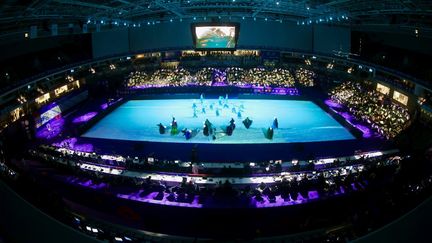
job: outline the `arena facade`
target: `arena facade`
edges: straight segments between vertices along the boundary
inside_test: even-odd
[[[36,242],[81,241],[131,242],[250,241],[316,242],[375,241],[429,242],[427,215],[431,214],[432,74],[427,63],[432,54],[430,27],[430,4],[420,1],[385,1],[381,3],[346,1],[86,1],[7,1],[2,8],[0,44],[2,50],[0,140],[1,161],[0,242]]]

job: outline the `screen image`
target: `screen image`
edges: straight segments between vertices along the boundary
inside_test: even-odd
[[[236,46],[236,26],[195,26],[195,47],[198,49],[234,49]]]
[[[61,110],[59,106],[57,104],[56,106],[41,114],[39,118],[37,119],[36,120],[36,128],[38,128],[42,126],[51,120],[60,115],[61,115]]]

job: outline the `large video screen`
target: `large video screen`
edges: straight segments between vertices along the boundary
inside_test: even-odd
[[[38,128],[49,122],[51,120],[61,115],[61,110],[59,106],[57,105],[53,107],[40,115],[40,117],[36,119],[36,128]]]
[[[194,24],[192,28],[194,39],[195,49],[206,50],[204,49],[211,50],[233,50],[237,47],[238,31],[238,24],[202,24]]]

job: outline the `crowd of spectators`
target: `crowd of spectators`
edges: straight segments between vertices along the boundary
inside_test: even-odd
[[[295,83],[294,77],[289,70],[280,68],[271,69],[261,68],[244,69],[242,68],[233,67],[225,69],[219,69],[207,67],[199,70],[193,74],[189,71],[184,69],[159,69],[151,73],[140,71],[131,72],[127,78],[127,87],[155,87],[178,86],[192,85],[209,86],[221,83],[219,80],[212,80],[216,77],[221,79],[224,84],[232,86],[244,86],[267,87],[293,87]],[[300,76],[303,80],[308,80],[310,72],[306,72],[305,76]],[[223,79],[219,76],[224,75]],[[217,76],[214,72],[218,72]]]
[[[159,69],[150,74],[143,71],[137,71],[130,73],[127,79],[127,87],[156,87],[179,86],[184,86],[188,84],[191,79],[191,75],[187,70],[183,69]]]
[[[392,138],[399,134],[408,124],[410,117],[408,109],[399,105],[392,101],[390,97],[388,97],[374,90],[368,88],[357,82],[346,82],[334,88],[330,93],[331,99],[346,106],[353,115],[358,119],[365,121],[371,125],[371,127],[387,138]]]
[[[154,180],[150,176],[143,180],[138,177],[127,176],[124,172],[115,175],[97,170],[78,169],[79,174],[85,176],[86,181],[92,180],[90,184],[98,187],[102,182],[113,186],[125,183],[134,187],[138,186],[142,197],[147,197],[153,192],[155,201],[165,199],[172,202],[191,203],[198,198],[198,204],[210,205],[229,202],[235,205],[241,205],[250,207],[261,206],[274,203],[301,203],[320,198],[347,193],[353,191],[364,190],[370,181],[370,171],[380,168],[393,168],[391,174],[399,165],[401,157],[397,156],[381,156],[372,158],[361,158],[353,164],[352,161],[335,161],[330,168],[317,169],[313,166],[304,171],[294,172],[283,175],[279,172],[271,175],[282,178],[258,184],[231,184],[229,177],[223,181],[204,185],[195,183],[193,179],[186,180],[188,174],[185,169],[175,173],[183,173],[183,181],[179,183],[172,183],[168,184],[164,181]],[[79,163],[91,163],[110,166],[112,168],[120,168],[132,171],[137,170],[138,163],[127,159],[123,161],[116,161],[113,156],[111,161],[105,160],[95,154],[84,158],[81,153],[68,154],[59,152],[52,148],[44,146],[40,148],[40,152],[32,152],[32,155],[39,159],[74,168],[80,168]],[[153,171],[163,169],[164,165],[158,163],[143,165],[143,171]],[[176,164],[165,165],[175,169]],[[230,176],[227,172],[219,176]]]
[[[409,156],[381,156],[372,158],[362,158],[356,162],[364,165],[361,170],[349,163],[343,162],[334,162],[334,168],[320,170],[311,167],[312,171],[293,173],[280,181],[245,184],[235,184],[229,179],[209,185],[204,185],[193,180],[185,179],[179,182],[173,182],[167,183],[151,177],[128,177],[123,174],[115,175],[82,169],[74,170],[74,175],[70,181],[78,186],[84,186],[105,192],[113,190],[120,195],[154,203],[160,202],[165,205],[199,205],[203,207],[225,207],[229,205],[235,207],[272,207],[276,206],[305,204],[317,207],[327,207],[328,210],[346,214],[346,218],[350,223],[342,230],[332,233],[323,238],[332,237],[347,239],[352,239],[364,234],[380,226],[409,209],[413,206],[412,202],[413,198],[422,199],[432,187],[432,179],[430,175],[430,168],[419,171],[422,165],[416,162],[418,158],[414,159]],[[339,211],[331,205],[342,197],[349,199],[349,205],[346,209]],[[316,215],[302,222],[304,230],[309,228],[304,225],[315,227],[316,220],[324,220],[322,216]],[[44,157],[35,157],[31,158],[43,161],[59,156],[57,152]],[[62,160],[74,160],[79,161],[81,155],[77,153]],[[94,154],[93,158],[86,158],[87,161],[101,162],[101,157]],[[128,166],[126,162],[115,166]],[[44,152],[50,150],[45,147]],[[70,167],[70,163],[65,163]],[[366,201],[368,205],[364,206]]]
[[[215,70],[215,68],[207,67],[208,68],[203,68],[196,72],[193,78],[195,84],[196,84],[200,86],[211,86],[213,81],[212,82],[212,77],[213,73]]]
[[[314,71],[302,68],[300,68],[295,71],[296,80],[297,79],[300,85],[307,87],[311,87],[315,86],[316,80],[316,75]]]

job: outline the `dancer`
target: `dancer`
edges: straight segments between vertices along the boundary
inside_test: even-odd
[[[214,130],[211,122],[207,119],[206,120],[204,123],[203,130],[203,134],[206,136],[212,135],[213,134],[213,130]]]
[[[236,127],[234,119],[233,118],[230,120],[230,124],[231,125],[227,126],[226,131],[227,135],[230,136],[232,135],[235,128]]]
[[[166,127],[161,123],[158,124],[159,129],[159,133],[161,134],[165,134],[166,130]]]
[[[250,129],[249,128],[251,125],[253,121],[247,117],[244,121],[243,119],[243,123],[246,128],[246,129]]]
[[[202,94],[201,92],[200,98],[201,104],[203,104],[204,98],[203,92]]]
[[[275,116],[272,127],[275,129],[278,129],[278,120]]]
[[[175,135],[178,134],[179,130],[178,132],[178,125],[176,119],[175,121],[175,117],[172,118],[171,127],[171,135]]]
[[[182,130],[183,135],[185,136],[186,140],[188,140],[192,138],[192,130],[187,130],[189,129],[185,128]]]
[[[271,127],[270,126],[267,130],[266,134],[266,138],[271,140],[273,138],[274,132],[273,128]]]

